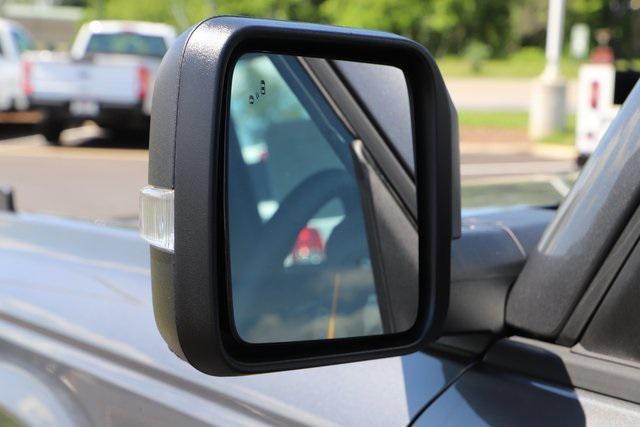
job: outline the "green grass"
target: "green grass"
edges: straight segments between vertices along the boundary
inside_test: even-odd
[[[558,132],[540,141],[542,143],[561,145],[575,145],[575,116],[576,115],[572,114],[567,117],[566,129],[564,131]]]
[[[570,146],[575,144],[575,132],[568,130],[556,133],[539,141],[541,143],[548,144],[561,145],[565,145]]]
[[[19,427],[22,425],[16,421],[16,420],[0,409],[0,427]]]
[[[463,55],[455,56],[445,56],[437,59],[436,61],[442,73],[445,78],[477,77],[494,78],[530,78],[535,77],[541,74],[545,66],[545,62],[544,50],[537,48],[524,48],[519,51],[505,58],[492,59],[488,59],[483,62],[479,72],[474,72],[471,68],[469,59]],[[570,58],[562,58],[561,63],[561,70],[564,77],[570,79],[576,79],[580,62]]]
[[[525,112],[490,112],[468,111],[458,111],[459,125],[461,127],[476,127],[489,128],[512,129],[526,129],[528,122],[528,114]]]
[[[563,198],[553,186],[547,182],[539,182],[522,180],[518,181],[516,177],[512,183],[498,183],[482,185],[470,185],[463,180],[461,191],[462,208],[467,209],[471,208],[500,207],[520,205],[537,206],[551,206],[559,204]]]
[[[460,128],[482,128],[526,130],[528,125],[528,113],[524,112],[489,112],[467,111],[460,111],[458,114]],[[573,145],[575,142],[575,114],[570,114],[567,118],[566,129],[544,139],[538,142],[544,143],[562,145]]]

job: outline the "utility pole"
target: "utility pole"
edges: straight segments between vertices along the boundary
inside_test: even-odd
[[[560,72],[560,61],[562,52],[564,21],[566,5],[565,0],[549,0],[545,54],[546,58],[546,65],[542,75],[535,80],[532,94],[529,119],[529,136],[533,139],[541,139],[565,128],[566,118],[566,83]]]

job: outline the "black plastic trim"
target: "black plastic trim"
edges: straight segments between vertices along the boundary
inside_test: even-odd
[[[520,335],[534,336],[553,341],[557,339],[567,321],[587,290],[640,203],[640,169],[637,164],[640,154],[640,123],[637,119],[637,114],[640,109],[640,86],[636,86],[611,124],[557,212],[556,216],[545,232],[536,248],[530,255],[524,268],[510,292],[507,303],[506,315],[507,323]]]
[[[557,339],[558,344],[569,346],[574,344],[578,341],[614,282],[640,240],[640,209],[637,208],[635,212],[616,243],[572,313]]]
[[[490,365],[510,370],[527,376],[544,380],[558,384],[582,389],[633,402],[640,403],[640,371],[637,367],[614,360],[604,358],[586,351],[580,345],[571,348],[520,337],[511,337],[498,341],[485,355],[484,362]]]
[[[337,110],[341,112],[340,116],[344,118],[349,128],[353,129],[355,136],[363,141],[373,159],[384,175],[386,181],[390,183],[391,187],[415,221],[417,217],[417,203],[416,186],[413,178],[403,166],[397,156],[386,141],[367,113],[363,110],[361,105],[340,78],[335,70],[326,59],[316,58],[305,58],[305,63],[335,104]]]

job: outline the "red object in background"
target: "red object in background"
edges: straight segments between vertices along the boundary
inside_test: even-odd
[[[597,81],[593,81],[591,84],[590,104],[592,109],[597,109],[598,107],[600,91],[600,83]]]
[[[606,46],[599,46],[594,48],[590,57],[591,63],[602,64],[614,64],[614,57],[613,48]]]
[[[138,69],[139,90],[138,94],[140,101],[144,101],[148,91],[150,74],[148,69],[141,65]]]
[[[24,94],[28,96],[33,93],[33,87],[31,81],[31,73],[32,69],[31,67],[31,63],[27,61],[22,61],[22,87]]]
[[[299,264],[305,264],[309,263],[314,264],[320,263],[324,259],[325,253],[325,247],[321,236],[317,229],[307,226],[300,230],[292,251],[291,253],[294,263]]]

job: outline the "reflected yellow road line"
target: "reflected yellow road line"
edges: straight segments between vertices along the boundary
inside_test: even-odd
[[[337,307],[339,291],[340,286],[341,282],[341,277],[339,273],[336,273],[334,277],[334,282],[332,302],[331,312],[328,323],[327,329],[327,333],[326,338],[331,339],[335,338],[335,334],[337,311]]]

